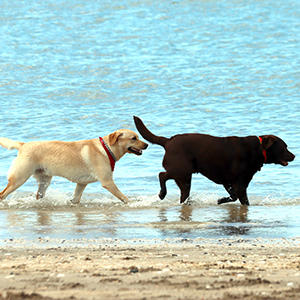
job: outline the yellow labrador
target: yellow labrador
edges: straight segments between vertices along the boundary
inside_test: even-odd
[[[142,150],[147,148],[147,144],[139,140],[138,135],[133,131],[126,129],[120,129],[102,138],[98,138],[71,142],[55,141],[39,141],[26,143],[15,141],[5,138],[0,138],[0,145],[8,149],[19,149],[18,155],[10,168],[8,175],[8,183],[6,187],[0,194],[0,200],[2,200],[19,187],[33,174],[38,183],[37,199],[43,198],[53,176],[58,176],[63,177],[73,182],[77,183],[73,199],[70,201],[75,204],[79,202],[86,185],[93,182],[100,181],[103,187],[109,191],[115,196],[125,203],[128,203],[128,198],[120,192],[113,180],[113,175],[114,163],[120,159],[126,153],[142,154]]]

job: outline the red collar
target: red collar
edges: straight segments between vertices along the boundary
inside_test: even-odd
[[[264,163],[266,163],[267,159],[267,157],[266,150],[264,149],[262,149],[262,153],[264,157]],[[262,137],[259,136],[258,138],[260,142],[261,146],[262,144]]]
[[[105,151],[106,152],[109,159],[112,171],[114,171],[115,164],[116,160],[114,155],[110,149],[109,148],[104,141],[102,137],[99,137],[99,139]]]

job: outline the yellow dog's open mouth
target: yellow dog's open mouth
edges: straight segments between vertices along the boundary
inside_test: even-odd
[[[142,150],[132,147],[129,147],[128,150],[129,153],[132,153],[136,155],[142,155]]]

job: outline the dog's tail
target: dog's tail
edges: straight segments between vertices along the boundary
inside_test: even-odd
[[[1,146],[8,149],[8,150],[15,149],[19,150],[24,143],[23,142],[15,141],[12,140],[7,138],[1,137],[0,138],[0,146]]]
[[[165,145],[169,139],[168,138],[154,135],[153,133],[148,130],[140,118],[134,116],[134,121],[137,129],[144,139],[154,144],[157,144],[162,146],[165,147]]]

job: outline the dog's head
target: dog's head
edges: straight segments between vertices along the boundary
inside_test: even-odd
[[[140,140],[139,139],[138,134],[133,131],[126,129],[121,129],[114,132],[109,135],[109,142],[110,146],[117,146],[120,150],[121,152],[126,153],[132,153],[137,155],[141,155],[143,150],[147,148],[148,144]]]
[[[283,140],[276,136],[272,135],[263,135],[262,137],[261,135],[262,141],[262,146],[265,151],[266,149],[266,156],[267,158],[266,163],[272,163],[279,164],[283,166],[287,166],[289,162],[293,161],[295,157],[295,155],[288,150],[286,144]]]

